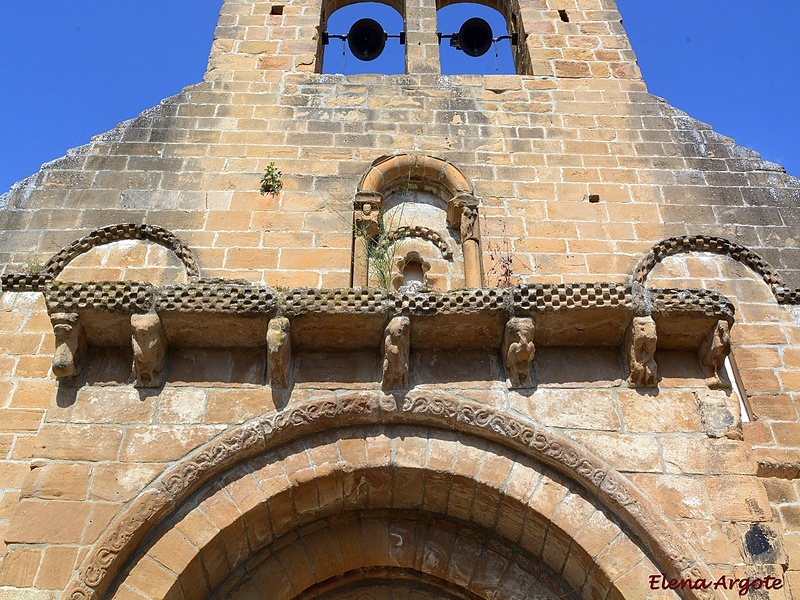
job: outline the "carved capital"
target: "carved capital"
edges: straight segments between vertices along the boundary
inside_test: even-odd
[[[654,357],[657,345],[657,337],[655,321],[649,316],[639,316],[633,318],[627,329],[624,344],[629,370],[628,385],[633,388],[646,387],[655,387],[657,383],[657,367]]]
[[[131,315],[132,344],[134,360],[133,365],[136,387],[156,388],[161,386],[166,352],[166,336],[159,316],[155,313]]]
[[[477,210],[480,201],[473,195],[467,192],[459,192],[447,203],[447,223],[450,228],[456,229],[460,229],[462,219],[462,215],[464,208],[472,208]]]
[[[356,235],[361,235],[369,237],[374,237],[379,231],[380,216],[382,212],[383,200],[382,194],[375,192],[363,192],[357,192],[354,202],[354,223]]]
[[[270,385],[279,389],[288,389],[290,385],[292,362],[290,328],[289,318],[279,317],[270,320],[267,332],[268,364],[268,369]]]
[[[408,389],[409,375],[410,335],[410,318],[403,316],[392,318],[386,328],[382,348],[382,352],[384,357],[382,371],[382,389],[387,390],[393,390]]]
[[[464,206],[461,212],[460,231],[462,242],[462,244],[468,240],[478,241],[480,237],[479,231],[478,212],[478,207]]]
[[[535,332],[535,326],[532,318],[512,318],[506,324],[504,333],[502,354],[507,378],[511,388],[528,388],[533,387],[533,380],[531,376],[531,367],[535,354],[534,336]]]
[[[85,333],[78,313],[54,313],[50,316],[55,336],[55,347],[52,366],[53,373],[66,383],[77,383],[78,378],[82,371],[83,363],[86,355],[87,345]]]

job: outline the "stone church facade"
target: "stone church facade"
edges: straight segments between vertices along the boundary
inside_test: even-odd
[[[48,165],[0,197],[0,459],[0,599],[232,599],[421,600],[728,598],[788,599],[800,596],[800,250],[800,181],[647,92],[613,0],[493,0],[519,41],[513,51],[517,74],[441,76],[434,1],[390,1],[405,19],[405,76],[320,74],[325,20],[345,2],[224,0],[205,80]]]

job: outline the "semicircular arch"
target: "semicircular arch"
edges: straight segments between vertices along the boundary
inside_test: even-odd
[[[626,596],[619,583],[636,564],[640,575],[660,572],[636,543],[599,506],[544,466],[467,434],[456,438],[425,427],[388,426],[339,430],[335,439],[323,432],[248,461],[200,489],[175,516],[161,525],[151,545],[137,556],[110,598],[138,591],[159,597],[201,600],[205,598],[259,597],[267,590],[272,600],[295,600],[318,590],[343,584],[342,580],[375,570],[401,568],[411,576],[431,575],[470,600],[527,597],[555,600],[572,592],[582,597]],[[206,581],[199,581],[196,566],[200,566]]]
[[[357,191],[368,193],[386,193],[408,187],[411,183],[421,189],[435,193],[446,202],[460,194],[473,194],[473,187],[465,175],[454,165],[447,160],[420,154],[399,154],[397,155],[382,156],[374,161],[359,183]]]
[[[124,240],[135,240],[148,241],[162,246],[173,252],[184,266],[188,279],[197,279],[201,276],[198,263],[191,249],[171,231],[155,225],[123,223],[99,228],[80,238],[75,240],[63,248],[49,259],[42,268],[43,273],[55,278],[66,268],[68,264],[79,256],[99,246]]]
[[[633,271],[633,278],[637,283],[644,284],[652,270],[665,258],[679,254],[694,252],[704,252],[727,256],[739,262],[750,269],[762,279],[771,289],[779,303],[796,303],[800,297],[800,290],[790,290],[786,288],[782,277],[768,262],[755,252],[744,246],[722,237],[705,235],[687,235],[669,238],[656,243],[637,263]]]
[[[110,524],[82,563],[79,579],[72,583],[64,597],[72,600],[102,596],[148,534],[160,523],[174,514],[198,489],[237,464],[323,431],[356,426],[397,425],[423,426],[449,432],[463,432],[550,467],[579,486],[617,518],[641,541],[643,548],[664,571],[672,575],[710,578],[710,572],[700,556],[687,543],[657,505],[617,471],[576,444],[523,418],[468,400],[436,392],[412,394],[400,399],[377,393],[363,392],[329,397],[294,406],[280,413],[254,419],[238,426],[207,443],[157,479]]]

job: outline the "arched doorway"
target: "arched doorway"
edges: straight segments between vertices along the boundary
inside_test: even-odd
[[[445,394],[432,392],[399,398],[367,393],[324,398],[240,425],[204,446],[154,482],[112,524],[92,550],[65,598],[305,598],[348,598],[367,589],[442,591],[442,597],[491,599],[524,597],[637,598],[649,576],[662,572],[681,577],[710,578],[706,565],[685,543],[657,506],[614,470],[565,438],[509,413]],[[675,597],[671,591],[653,591],[648,598]],[[702,592],[684,591],[688,598],[702,598]]]

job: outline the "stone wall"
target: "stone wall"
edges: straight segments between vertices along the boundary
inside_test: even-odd
[[[571,590],[583,598],[675,597],[671,590],[648,590],[648,578],[663,571],[672,577],[780,577],[787,587],[754,597],[787,598],[800,593],[799,395],[800,180],[647,93],[611,0],[497,5],[527,37],[516,59],[521,75],[441,76],[430,27],[433,5],[405,6],[409,75],[318,75],[320,16],[339,6],[294,0],[281,5],[245,0],[225,0],[205,80],[48,165],[0,197],[0,272],[0,598],[137,598],[263,597],[265,588],[287,599],[310,587],[318,597],[346,597],[323,586],[331,577],[374,572],[373,598],[401,592],[401,572],[429,597],[487,597],[494,585],[509,597],[536,589],[547,597]],[[437,195],[449,214],[445,247],[476,241],[483,293],[442,289],[428,296],[351,291],[360,212],[366,201],[364,177],[387,155],[413,157],[409,165],[452,165],[465,179],[451,190],[423,166],[408,171],[406,187]],[[147,388],[139,376],[149,364],[131,342],[131,315],[158,315],[163,383]],[[704,363],[703,341],[720,321],[729,324],[736,385],[719,389]],[[633,317],[653,317],[657,385],[637,385],[629,346]],[[55,328],[82,368],[71,380],[52,374]],[[272,162],[282,172],[283,192],[260,194],[260,176]],[[77,318],[85,346],[65,342],[64,314]],[[532,381],[515,381],[509,345],[514,349]],[[443,262],[441,248],[424,239],[416,248]],[[408,318],[409,331],[392,335],[394,319]],[[474,198],[478,224],[463,225]],[[737,388],[751,419],[741,424]]]

